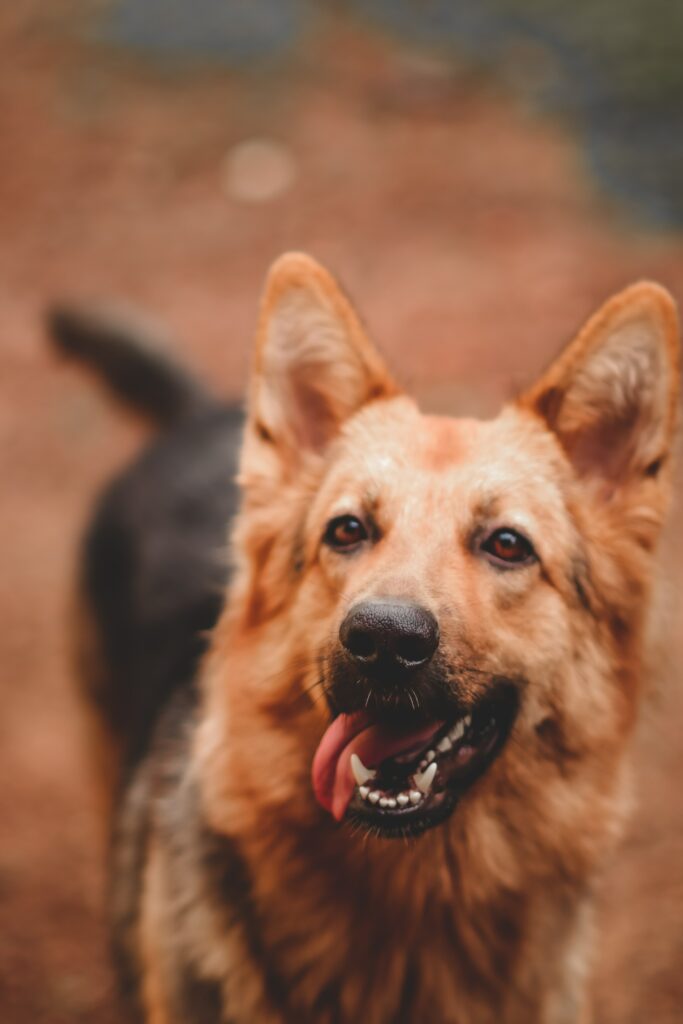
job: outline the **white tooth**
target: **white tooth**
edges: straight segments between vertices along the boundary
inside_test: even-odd
[[[397,797],[397,802],[400,807],[405,807],[409,802],[409,795],[406,793],[400,793]]]
[[[397,804],[397,802],[395,798],[388,798],[387,803],[387,805],[391,808],[396,808]]]
[[[470,726],[472,721],[471,716],[472,715],[468,715],[462,720],[463,724],[463,728],[468,729]]]
[[[369,793],[368,800],[373,804],[377,804],[380,799],[381,795],[379,791],[376,790]]]
[[[465,729],[464,719],[458,722],[449,733],[449,736],[452,742],[455,743],[463,736]]]
[[[448,736],[444,736],[437,745],[437,750],[441,752],[446,752],[450,750],[452,746],[451,742]]]
[[[367,768],[362,762],[358,755],[353,753],[350,759],[350,764],[354,778],[358,786],[364,785],[370,780],[376,778],[376,772]]]
[[[411,790],[409,793],[410,802],[414,805],[418,804],[422,799],[422,793],[416,790]]]
[[[359,789],[360,796],[364,799],[367,799],[370,792],[370,788],[366,786],[360,786]]]
[[[428,764],[434,761],[436,757],[436,754],[434,750],[429,750],[425,756],[426,760]]]
[[[425,795],[429,793],[437,771],[437,765],[432,762],[423,773],[414,775],[414,780],[418,789]]]
[[[386,808],[389,804],[389,800],[385,797],[381,797],[379,801],[380,807]]]

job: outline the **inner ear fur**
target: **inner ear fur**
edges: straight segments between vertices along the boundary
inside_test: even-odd
[[[269,446],[277,457],[291,466],[297,464],[309,453],[319,453],[325,449],[347,419],[370,401],[397,394],[398,390],[380,356],[368,338],[351,304],[331,275],[311,257],[300,253],[288,253],[279,258],[271,267],[265,286],[258,325],[248,413],[247,448]]]
[[[637,478],[657,476],[668,457],[676,426],[679,388],[679,330],[675,304],[668,291],[656,284],[642,281],[617,294],[601,307],[535,385],[520,400],[520,405],[538,414],[558,437],[579,476],[599,479],[610,493]]]

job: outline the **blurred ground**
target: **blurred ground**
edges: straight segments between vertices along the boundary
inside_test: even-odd
[[[435,3],[442,27],[431,36],[408,18],[409,4],[356,3],[356,18],[341,15],[341,6],[258,2],[238,19],[206,24],[217,6],[198,3],[192,28],[163,15],[181,7],[150,2],[151,35],[133,3],[83,5],[28,2],[0,7],[0,386],[0,450],[4,483],[0,514],[0,692],[0,1017],[5,1024],[117,1021],[105,948],[97,828],[69,679],[66,634],[68,591],[79,531],[97,486],[138,446],[140,430],[107,406],[87,382],[49,358],[41,331],[42,309],[53,296],[114,296],[139,306],[168,323],[184,355],[225,393],[241,394],[259,286],[270,259],[286,248],[306,248],[340,274],[399,374],[434,409],[486,414],[536,372],[603,298],[635,277],[657,277],[682,299],[683,239],[676,231],[681,193],[676,161],[681,141],[677,65],[665,31],[657,84],[638,105],[613,83],[592,96],[622,103],[622,119],[605,117],[613,135],[630,110],[633,130],[619,136],[631,157],[607,146],[617,173],[601,174],[591,134],[601,119],[557,108],[568,87],[539,87],[558,80],[553,46],[536,31],[534,46],[503,57],[496,74],[481,55],[501,52],[503,2],[483,4],[487,31],[451,18],[449,5]],[[635,762],[640,803],[625,844],[608,872],[596,991],[600,1022],[673,1024],[683,1019],[683,774],[683,694],[676,684],[682,647],[675,596],[683,576],[683,549],[676,515],[665,551],[668,662],[648,711]],[[646,126],[657,122],[658,159],[647,159]],[[602,53],[586,47],[593,67]]]

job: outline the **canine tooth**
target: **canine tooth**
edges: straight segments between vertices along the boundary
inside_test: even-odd
[[[411,790],[409,793],[409,798],[410,802],[414,805],[418,804],[422,799],[422,793],[416,790]]]
[[[397,802],[400,807],[406,807],[410,800],[408,793],[401,793],[396,798]]]
[[[429,793],[437,771],[437,765],[432,762],[423,773],[417,774],[414,777],[415,784],[421,792],[425,795]]]
[[[386,808],[389,804],[389,799],[385,797],[381,797],[379,801],[380,807]]]
[[[369,793],[368,800],[373,804],[377,804],[381,797],[381,795],[379,791],[376,790]]]
[[[437,750],[441,752],[446,752],[450,750],[452,746],[452,744],[448,736],[444,736],[437,745]]]
[[[436,754],[434,750],[429,750],[425,756],[426,760],[428,764],[434,761],[436,757]]]
[[[452,743],[456,743],[464,734],[465,730],[465,719],[460,719],[449,733],[449,736],[452,742]]]
[[[370,788],[366,786],[360,786],[359,789],[360,796],[364,799],[368,798],[370,792]]]
[[[387,801],[387,805],[391,808],[396,808],[397,804],[397,802],[395,798],[388,798]]]
[[[358,755],[353,753],[350,759],[351,770],[358,786],[364,785],[370,780],[376,778],[376,772],[367,768],[363,763]]]

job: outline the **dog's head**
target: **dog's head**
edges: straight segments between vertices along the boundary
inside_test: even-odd
[[[224,643],[242,651],[254,684],[231,682],[235,730],[246,707],[266,709],[292,737],[286,755],[293,765],[297,749],[321,807],[383,836],[417,834],[441,822],[483,787],[506,787],[520,798],[542,776],[572,777],[573,766],[587,761],[608,787],[636,712],[641,644],[653,552],[667,502],[678,383],[676,315],[670,296],[655,284],[636,284],[606,304],[531,389],[490,422],[425,416],[397,387],[343,294],[329,275],[308,257],[288,254],[272,267],[263,300],[241,468],[244,503],[235,538],[238,567]],[[295,799],[285,785],[271,780],[284,799]],[[302,800],[300,771],[291,770]]]

